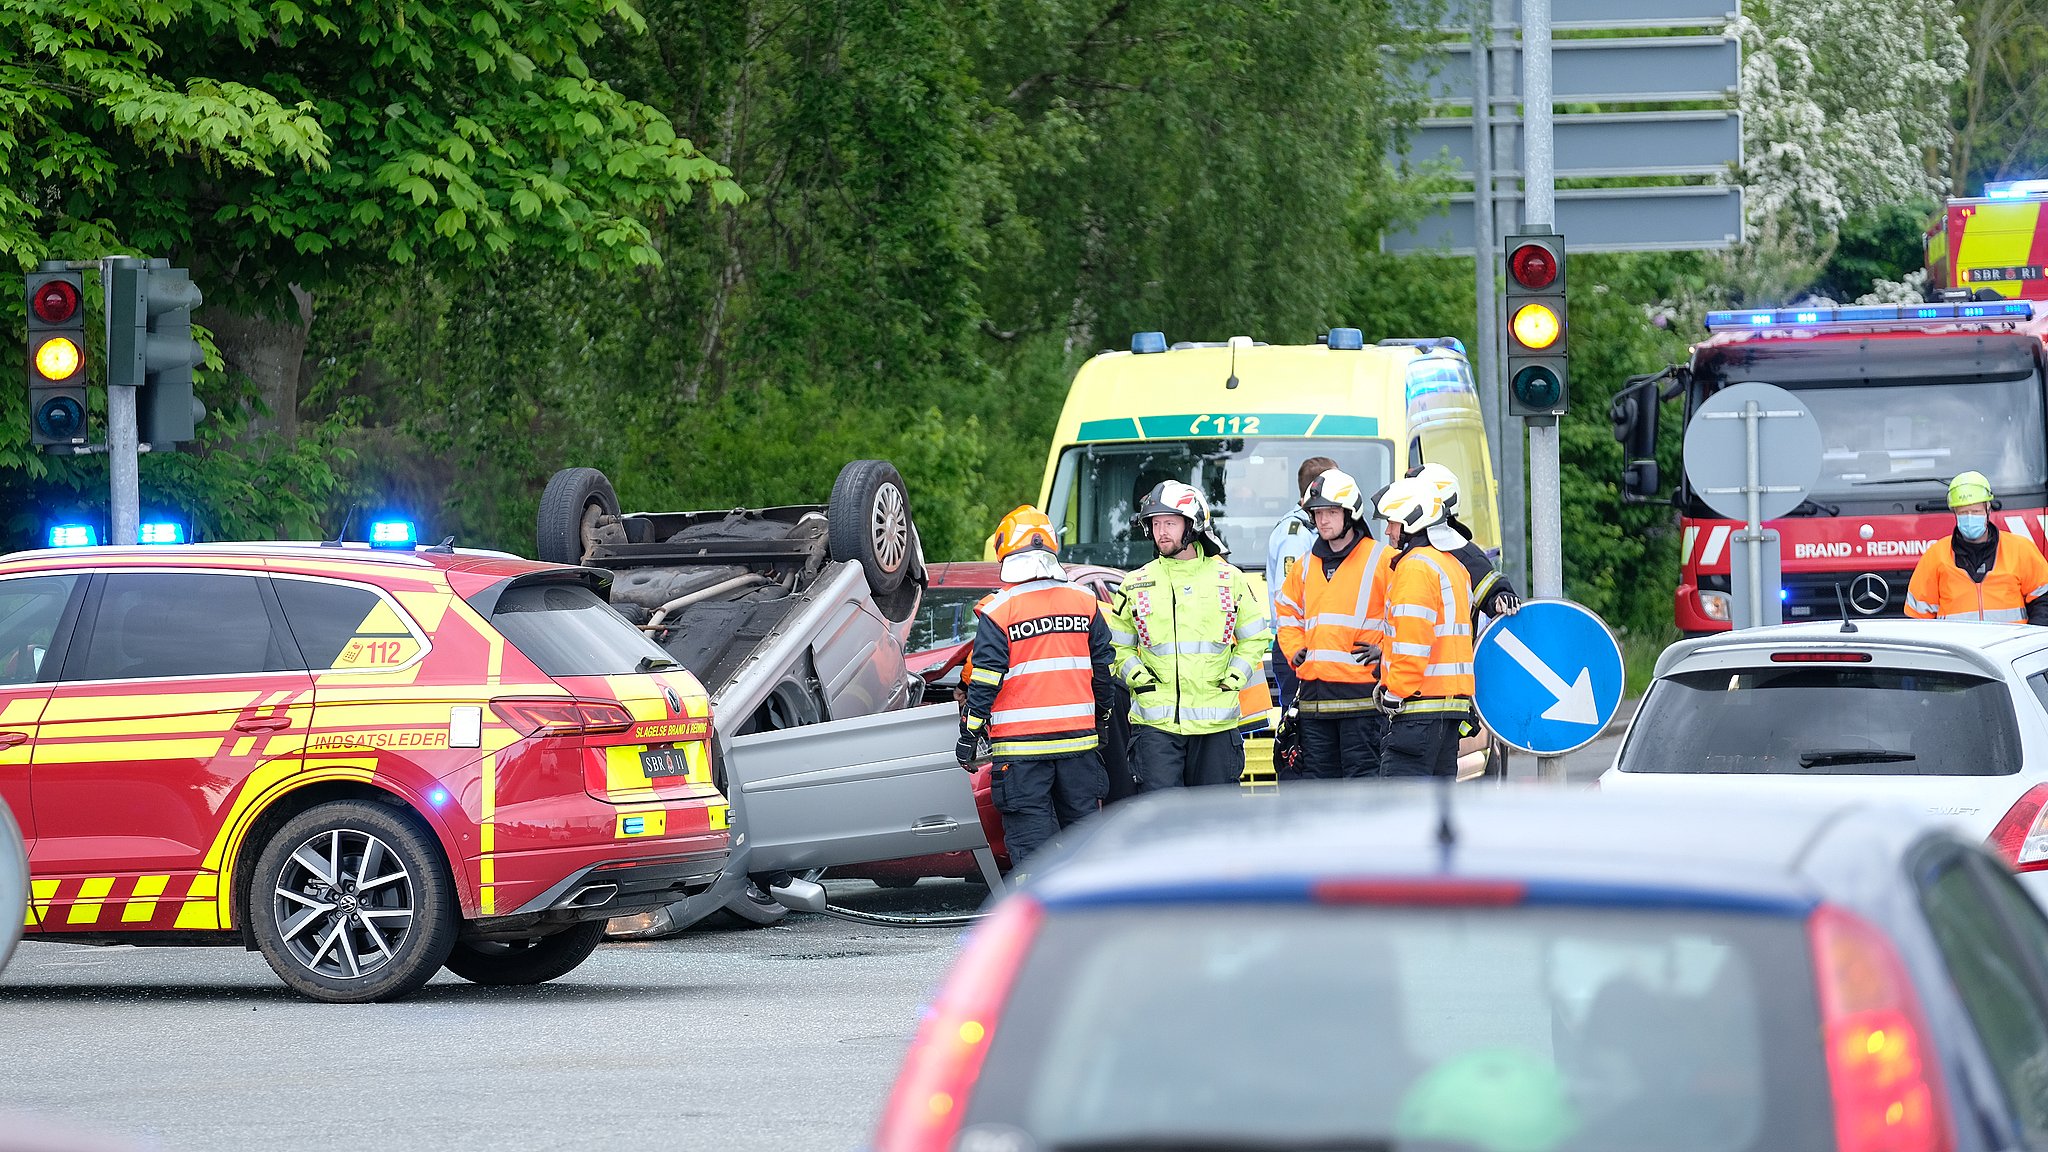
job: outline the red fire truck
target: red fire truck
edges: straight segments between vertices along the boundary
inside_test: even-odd
[[[1925,236],[1925,256],[1931,289],[1959,290],[1974,299],[2048,299],[2048,186],[2039,180],[1989,186],[1986,198],[1950,199]]]
[[[1682,400],[1686,418],[1719,389],[1738,382],[1767,381],[1797,394],[1818,421],[1823,445],[1820,473],[1804,503],[1769,525],[1780,533],[1785,618],[1789,621],[1852,614],[1901,616],[1908,579],[1922,551],[1954,527],[1945,500],[1947,480],[1965,469],[1984,472],[1998,496],[1992,516],[1999,527],[2048,545],[2048,416],[2044,413],[2044,342],[2048,339],[2048,304],[1977,302],[1709,312],[1707,339],[1694,346],[1689,362],[1629,382],[1613,401],[1611,415],[1626,458],[1622,486],[1628,500],[1647,503],[1661,494],[1655,443],[1660,400]],[[1741,526],[1710,511],[1680,478],[1674,499],[1681,516],[1681,565],[1675,599],[1675,623],[1689,635],[1729,629],[1731,537]]]

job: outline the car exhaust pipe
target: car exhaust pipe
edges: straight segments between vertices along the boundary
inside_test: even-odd
[[[824,914],[827,908],[827,895],[825,889],[815,882],[799,878],[791,878],[786,881],[768,888],[769,895],[778,903],[789,910]]]
[[[580,888],[560,903],[557,907],[582,909],[602,907],[613,899],[619,887],[614,883],[591,884]]]

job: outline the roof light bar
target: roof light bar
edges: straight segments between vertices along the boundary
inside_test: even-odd
[[[98,532],[92,525],[79,523],[67,523],[49,526],[46,541],[49,548],[66,548],[94,546],[98,544]]]
[[[138,531],[138,543],[152,545],[162,544],[173,545],[186,543],[184,524],[174,521],[141,522]]]
[[[1167,352],[1167,345],[1163,332],[1157,331],[1135,332],[1131,339],[1131,353],[1136,354],[1157,354]]]
[[[2003,302],[1926,304],[1914,305],[1869,305],[1821,308],[1734,310],[1708,312],[1704,326],[1710,331],[1745,329],[1800,327],[1822,328],[1835,325],[1898,321],[2011,320],[2032,318],[2033,306],[2028,302],[2009,301]]]
[[[370,527],[369,542],[373,548],[408,549],[414,547],[417,541],[416,527],[411,521],[401,520],[375,521]]]

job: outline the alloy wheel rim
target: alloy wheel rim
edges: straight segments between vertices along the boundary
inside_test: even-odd
[[[884,570],[893,572],[902,565],[908,550],[908,523],[907,506],[902,490],[893,484],[884,484],[878,491],[872,510],[871,529],[877,558]]]
[[[417,898],[412,876],[391,848],[374,834],[345,828],[319,832],[295,848],[282,867],[274,885],[273,915],[284,948],[306,970],[328,979],[350,981],[368,978],[395,959],[413,923]]]

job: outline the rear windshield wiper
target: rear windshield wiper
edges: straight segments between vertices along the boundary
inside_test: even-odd
[[[1917,760],[1917,756],[1911,753],[1888,750],[1853,748],[1820,748],[1803,751],[1799,757],[1799,764],[1803,767],[1812,767],[1857,764],[1899,763]]]
[[[635,671],[639,673],[671,669],[681,667],[679,662],[669,657],[643,656],[636,665]]]
[[[1840,514],[1839,506],[1823,503],[1809,499],[1803,501],[1785,515],[1789,517],[1823,516],[1834,517]]]

